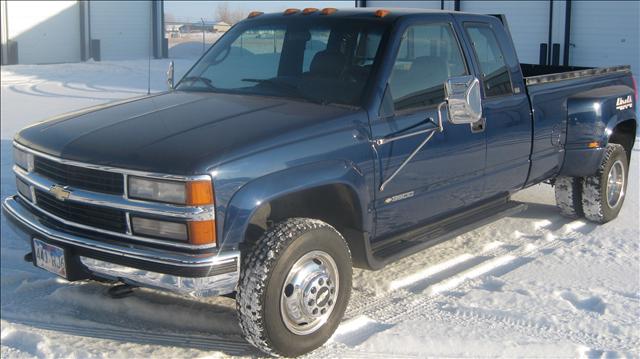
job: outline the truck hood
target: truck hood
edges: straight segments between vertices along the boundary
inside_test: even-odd
[[[245,147],[248,153],[250,147],[255,151],[256,145],[277,146],[282,134],[340,116],[352,111],[344,108],[320,105],[282,98],[228,94],[175,91],[93,108],[55,118],[24,129],[16,135],[16,141],[30,148],[58,157],[82,162],[154,172],[177,174],[196,174],[204,171],[224,159],[225,154],[233,153],[240,157]]]

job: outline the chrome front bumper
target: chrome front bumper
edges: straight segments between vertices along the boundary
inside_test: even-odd
[[[115,239],[107,238],[99,240],[79,236],[47,225],[46,219],[11,196],[3,201],[2,208],[13,228],[28,242],[35,236],[71,251],[72,255],[79,257],[81,263],[90,274],[103,278],[116,279],[131,284],[167,290],[191,296],[210,296],[227,294],[235,291],[239,276],[240,254],[236,252],[221,254],[216,253],[192,254],[155,248],[133,244],[119,242]]]

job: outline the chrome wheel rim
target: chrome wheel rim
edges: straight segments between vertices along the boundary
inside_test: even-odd
[[[323,251],[316,250],[306,254],[296,261],[287,275],[281,291],[281,315],[284,323],[291,332],[298,335],[307,335],[316,331],[326,323],[335,306],[339,288],[338,270],[335,262],[331,256]]]
[[[607,203],[610,208],[615,208],[620,202],[624,194],[624,184],[625,178],[624,171],[624,167],[621,161],[617,160],[611,167],[608,174],[607,181]]]

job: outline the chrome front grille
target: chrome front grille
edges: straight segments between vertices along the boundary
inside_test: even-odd
[[[116,173],[59,163],[39,156],[34,156],[34,171],[58,184],[71,186],[77,188],[104,193],[120,195],[124,194],[124,176],[120,173]]]
[[[83,224],[83,225],[121,233],[126,233],[126,217],[125,212],[117,209],[102,207],[64,201],[59,200],[49,193],[39,190],[35,190],[37,207],[45,211],[65,220]]]
[[[32,159],[28,168],[23,168],[17,165],[13,165],[13,171],[23,190],[18,193],[30,206],[62,225],[124,238],[131,241],[187,249],[202,249],[215,247],[216,243],[203,245],[177,242],[138,235],[132,233],[129,215],[157,218],[165,218],[169,221],[198,221],[215,219],[215,209],[214,205],[194,206],[185,206],[159,202],[130,199],[124,186],[128,176],[135,176],[167,180],[186,181],[211,180],[209,175],[184,176],[131,170],[120,168],[90,164],[55,157],[36,151],[14,142],[14,146],[20,150],[28,152]]]

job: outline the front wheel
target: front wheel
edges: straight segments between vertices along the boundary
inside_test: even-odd
[[[312,351],[328,340],[340,323],[350,297],[352,269],[350,253],[344,238],[331,226],[319,220],[303,218],[292,218],[279,223],[268,229],[245,256],[236,299],[237,309],[241,328],[246,339],[260,350],[272,355],[296,356]]]

